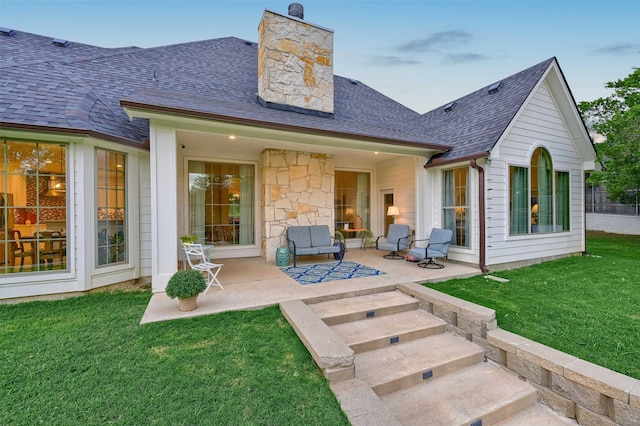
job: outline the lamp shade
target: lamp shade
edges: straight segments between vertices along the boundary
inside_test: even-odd
[[[387,216],[392,216],[399,215],[399,210],[397,206],[389,206],[387,212]]]

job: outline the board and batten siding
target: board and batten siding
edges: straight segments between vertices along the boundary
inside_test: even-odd
[[[584,219],[583,212],[584,198],[582,161],[565,122],[547,85],[543,83],[537,89],[506,134],[491,154],[492,162],[485,167],[487,182],[486,202],[487,208],[487,258],[486,262],[488,266],[517,262],[522,262],[577,253],[584,250]],[[530,168],[530,158],[537,147],[544,147],[550,154],[554,171],[570,172],[570,231],[565,232],[533,234],[509,236],[509,166],[513,165]]]
[[[384,219],[381,215],[387,213],[383,211],[383,201],[380,197],[380,191],[392,190],[394,197],[394,204],[398,207],[400,215],[396,217],[395,223],[402,224],[408,224],[412,230],[416,230],[416,166],[423,167],[418,157],[410,156],[398,156],[392,159],[377,163],[375,170],[375,184],[373,187],[371,206],[372,212],[372,222],[376,227],[372,230],[375,235],[382,235],[386,233],[386,229],[383,229]]]

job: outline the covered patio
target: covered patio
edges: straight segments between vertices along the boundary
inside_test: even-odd
[[[371,249],[363,250],[355,249],[348,249],[344,260],[354,262],[377,269],[386,273],[377,276],[349,279],[312,284],[302,285],[287,275],[272,261],[267,261],[259,257],[247,258],[215,259],[215,263],[223,263],[224,267],[218,276],[225,289],[213,288],[205,295],[198,298],[198,308],[190,312],[181,312],[178,308],[178,301],[168,298],[164,292],[154,293],[141,320],[141,324],[197,316],[213,314],[227,311],[257,309],[278,304],[284,301],[296,299],[304,299],[348,292],[356,292],[364,289],[385,287],[407,282],[435,282],[481,274],[477,267],[452,261],[440,260],[446,267],[442,269],[425,269],[404,260],[388,260],[381,257],[387,252]],[[333,258],[329,259],[325,256],[311,256],[301,258],[298,265],[329,262],[336,262]]]

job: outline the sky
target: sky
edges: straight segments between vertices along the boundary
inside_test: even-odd
[[[334,31],[334,74],[358,80],[420,113],[426,112],[554,56],[557,58],[577,102],[594,100],[611,94],[604,83],[624,78],[640,65],[640,0],[444,0],[387,1],[383,0],[351,0],[343,1],[307,0],[298,2],[304,6],[304,20]],[[66,1],[0,0],[0,26],[56,38],[104,47],[151,47],[231,36],[258,42],[257,26],[265,9],[286,15],[291,1],[151,0],[84,0]]]

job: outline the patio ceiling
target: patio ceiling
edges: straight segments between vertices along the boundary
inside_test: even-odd
[[[437,152],[428,149],[412,147],[406,147],[366,141],[360,141],[315,135],[301,134],[240,126],[235,126],[231,128],[217,128],[215,132],[181,130],[177,131],[177,142],[192,150],[199,151],[203,153],[224,151],[224,156],[237,158],[258,157],[263,150],[268,148],[310,152],[334,155],[336,167],[357,167],[372,166],[400,155],[407,155],[427,157]]]

